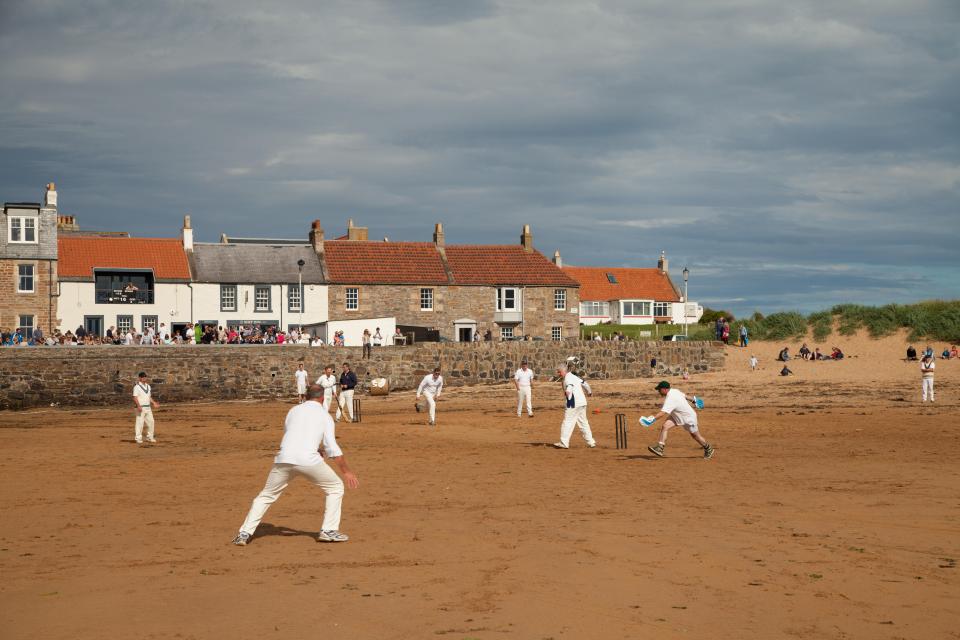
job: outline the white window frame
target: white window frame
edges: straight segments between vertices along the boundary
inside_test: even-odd
[[[597,301],[582,301],[581,306],[580,315],[584,317],[609,317],[609,302]]]
[[[272,286],[268,285],[255,285],[254,290],[254,313],[267,313],[272,312]],[[263,308],[260,305],[260,299],[257,295],[263,292],[266,292],[265,302],[267,307]]]
[[[35,293],[36,289],[36,266],[33,264],[18,264],[17,277],[17,293]],[[28,289],[22,286],[25,278],[29,278],[30,288]],[[29,268],[30,272],[28,276],[20,272],[25,268]]]
[[[236,284],[220,284],[220,312],[237,312],[237,300],[238,288]],[[229,297],[225,295],[228,292],[232,292],[232,307],[225,306],[224,301]]]
[[[554,309],[558,311],[566,311],[566,289],[555,289],[554,296]]]
[[[26,329],[23,336],[25,340],[32,339],[33,332],[36,328],[36,322],[35,324],[36,317],[32,314],[21,314],[17,316],[18,323],[17,328],[22,329]],[[24,323],[24,319],[29,319],[29,323]]]
[[[501,287],[497,289],[496,296],[496,311],[500,312],[507,311],[520,311],[519,300],[519,289],[514,287]],[[512,300],[508,300],[506,294],[508,292],[512,292],[513,295]],[[506,302],[511,302],[513,306],[507,306]]]
[[[359,310],[359,287],[347,287],[345,290],[345,310]]]
[[[434,307],[434,292],[433,288],[420,288],[420,311],[432,311]]]
[[[621,303],[624,316],[641,317],[646,317],[651,316],[652,303],[649,301],[640,301],[633,300],[629,301],[622,301]],[[646,305],[646,311],[645,313],[641,307],[641,313],[634,313],[634,305]],[[627,305],[630,305],[630,313],[627,309]]]
[[[671,303],[667,302],[653,302],[653,315],[656,317],[670,317],[672,309],[671,308]],[[658,308],[664,312],[662,313],[658,313]]]
[[[501,339],[514,338],[514,326],[501,326],[500,329],[500,335]]]
[[[562,341],[562,326],[553,326],[551,329],[551,339],[554,341]]]
[[[293,313],[303,313],[303,287],[297,284],[292,284],[288,286],[288,293],[287,297],[288,303],[288,312]]]
[[[8,216],[8,242],[12,244],[38,244],[39,219],[35,216]],[[32,223],[33,235],[33,240],[28,240],[24,239],[26,234],[27,227],[26,222],[29,221]],[[13,233],[15,225],[15,221],[17,222],[16,227],[20,230],[21,239],[17,240],[13,239]]]

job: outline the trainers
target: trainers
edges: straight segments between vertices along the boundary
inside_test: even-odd
[[[648,450],[655,455],[659,457],[664,457],[664,445],[658,443],[657,445],[648,447]]]
[[[138,444],[142,444],[143,442],[143,440],[141,439],[135,439],[135,443]]]
[[[589,443],[587,444],[588,448],[596,448],[597,446],[596,442],[592,442],[594,443]]]
[[[430,420],[428,424],[430,425],[428,426],[435,426],[435,421]]]
[[[243,546],[247,545],[251,538],[251,534],[244,532],[239,532],[237,536],[233,539],[232,544],[239,546]]]
[[[320,542],[345,542],[349,540],[349,536],[338,531],[334,530],[321,530],[318,535],[317,540]]]
[[[704,457],[705,459],[709,459],[713,457],[715,450],[711,445],[707,444],[704,448]]]
[[[561,449],[568,449],[569,447],[565,445],[561,442],[557,442],[552,445],[554,448]]]
[[[146,440],[147,442],[152,443],[157,443],[157,441],[156,439],[152,437],[148,437]]]

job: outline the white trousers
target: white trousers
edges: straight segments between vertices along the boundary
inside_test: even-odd
[[[353,401],[354,389],[348,390],[341,390],[338,396],[338,406],[336,414],[336,419],[339,420],[344,413],[349,413],[349,421],[353,422],[354,418],[353,407]]]
[[[932,403],[935,399],[934,394],[934,378],[922,378],[922,398],[924,402],[929,399]]]
[[[331,406],[333,401],[334,393],[325,391],[323,400],[322,405],[325,410],[329,412]]]
[[[579,427],[580,432],[588,445],[593,445],[595,443],[587,417],[587,406],[582,406],[573,408],[566,408],[561,428],[560,442],[566,447],[569,447],[572,434],[575,426]]]
[[[154,438],[154,427],[155,425],[151,407],[142,407],[141,411],[137,415],[135,425],[135,439],[137,442],[141,442],[143,438],[143,430],[144,424],[146,424],[147,430],[147,439],[149,440]]]
[[[423,396],[426,400],[428,406],[429,414],[429,418],[430,422],[435,422],[436,408],[436,400],[434,394],[428,391],[424,391]]]
[[[518,399],[517,412],[518,418],[521,414],[523,405],[526,401],[527,413],[532,416],[533,415],[532,400],[532,388],[528,386],[526,387],[522,386],[518,388]]]
[[[304,466],[288,464],[275,464],[268,475],[264,488],[254,500],[240,531],[252,535],[271,505],[277,500],[288,485],[292,475],[297,474],[304,476],[308,481],[321,488],[326,494],[326,500],[322,530],[339,530],[342,500],[344,492],[343,482],[325,462],[316,465]]]

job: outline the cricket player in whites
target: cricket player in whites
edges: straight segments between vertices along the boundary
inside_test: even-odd
[[[435,425],[436,401],[439,397],[441,393],[443,385],[443,379],[440,373],[440,367],[436,367],[431,374],[426,375],[421,382],[418,388],[416,397],[418,401],[422,395],[425,397],[429,408],[429,423],[431,426]]]
[[[655,388],[659,394],[664,397],[664,402],[660,411],[654,416],[645,416],[640,418],[641,424],[646,427],[652,426],[661,417],[669,416],[664,422],[660,432],[658,444],[648,447],[649,451],[659,457],[664,457],[665,444],[669,430],[675,426],[683,427],[703,449],[705,459],[713,458],[714,449],[699,433],[697,414],[688,402],[693,402],[702,408],[702,403],[698,403],[696,396],[687,396],[679,390],[673,389],[668,381],[660,381]]]
[[[557,375],[562,378],[562,384],[565,396],[565,410],[561,430],[560,441],[554,444],[555,449],[569,449],[570,441],[573,432],[574,426],[578,426],[583,437],[590,448],[596,448],[596,442],[592,435],[591,429],[587,417],[587,402],[584,390],[592,397],[592,390],[586,382],[571,371],[569,364],[565,363],[558,366]]]
[[[298,368],[295,372],[295,376],[297,391],[300,404],[304,403],[307,387],[308,374],[302,362],[298,364]]]
[[[323,523],[317,538],[319,542],[346,542],[349,537],[339,531],[344,483],[352,489],[359,487],[359,481],[348,465],[335,439],[335,424],[320,402],[324,394],[323,387],[313,384],[307,390],[307,401],[291,409],[286,416],[282,441],[263,490],[254,500],[246,518],[237,535],[233,540],[233,544],[243,546],[249,542],[269,507],[278,499],[287,486],[292,476],[300,475],[323,490],[326,495]],[[335,461],[343,477],[342,481],[325,461],[319,452],[321,446],[327,459]]]
[[[146,372],[139,372],[138,380],[133,389],[133,401],[136,407],[135,436],[135,441],[138,445],[143,443],[143,428],[145,423],[147,427],[146,441],[150,443],[156,443],[154,436],[154,430],[155,426],[152,408],[159,408],[159,404],[152,398],[151,387],[147,382],[147,376]]]
[[[329,411],[333,403],[336,399],[337,394],[338,382],[337,378],[333,373],[334,367],[329,365],[324,368],[324,372],[315,383],[322,387],[324,392],[322,400],[322,404],[325,410]]]
[[[524,402],[526,402],[528,416],[533,418],[532,399],[532,382],[535,376],[532,370],[528,369],[528,362],[523,360],[520,367],[515,373],[514,380],[518,395],[517,418],[521,417],[522,409]]]

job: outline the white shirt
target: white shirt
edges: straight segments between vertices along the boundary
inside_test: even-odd
[[[325,397],[329,397],[333,395],[334,391],[338,385],[338,380],[336,376],[332,374],[328,375],[321,375],[316,382],[318,384],[323,388]]]
[[[934,376],[935,363],[932,359],[927,363],[921,362],[920,366],[923,378],[933,378]]]
[[[151,388],[149,384],[137,382],[134,386],[133,391],[133,397],[137,399],[138,404],[142,407],[151,407]]]
[[[693,409],[687,401],[684,393],[677,389],[670,389],[665,397],[661,412],[669,414],[676,424],[693,425],[697,425],[697,415]]]
[[[125,345],[132,345],[133,343],[133,336],[132,332],[127,332],[125,336]]]
[[[424,377],[419,386],[417,392],[417,397],[420,397],[422,393],[428,393],[436,397],[440,395],[443,384],[443,378],[441,375],[434,378],[433,374],[429,374]]]
[[[575,407],[584,407],[588,404],[583,388],[585,383],[581,378],[570,372],[567,372],[563,381],[565,394],[572,394]]]
[[[375,346],[381,346],[382,344],[383,339],[381,334],[379,331],[374,334],[372,339],[374,347]]]
[[[751,357],[749,361],[751,367],[756,367],[758,363],[758,359],[755,357]]]
[[[285,420],[284,433],[279,452],[273,461],[278,464],[291,464],[305,466],[317,465],[323,461],[318,451],[322,444],[327,457],[332,458],[339,457],[343,454],[335,439],[335,425],[328,412],[324,410],[322,405],[314,400],[309,400],[289,410]]]
[[[308,376],[308,371],[299,369],[295,371],[295,377],[298,384],[302,383],[302,384],[306,385],[307,380]]]
[[[521,368],[515,372],[514,378],[519,388],[520,387],[530,387],[533,379],[535,377],[533,371],[529,368],[525,370]]]

